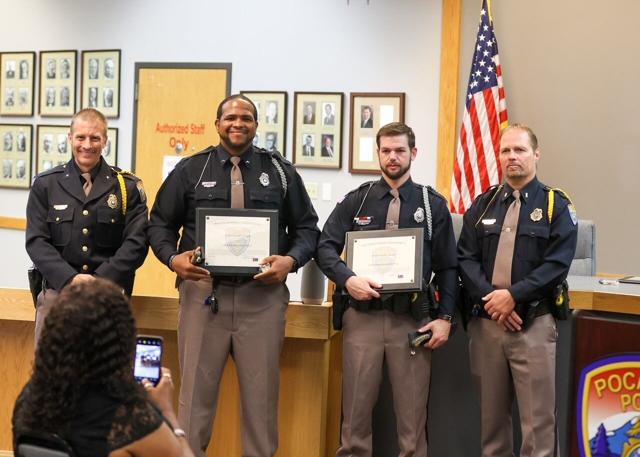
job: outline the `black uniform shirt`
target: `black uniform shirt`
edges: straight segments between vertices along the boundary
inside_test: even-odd
[[[435,272],[441,296],[441,314],[453,314],[457,277],[456,268],[457,264],[454,235],[451,218],[445,199],[430,188],[428,197],[432,213],[433,234],[432,241],[428,241],[428,235],[426,217],[419,223],[415,215],[421,207],[424,211],[423,187],[410,179],[398,189],[401,201],[399,228],[424,227],[423,260],[423,276],[428,283],[432,273]],[[344,247],[346,231],[384,230],[386,226],[386,219],[389,203],[392,198],[389,185],[382,178],[373,184],[365,199],[370,184],[366,183],[345,196],[344,200],[337,205],[325,224],[318,245],[318,263],[323,272],[340,287],[344,288],[347,279],[355,274],[340,257]],[[356,217],[360,218],[362,226],[355,222]],[[362,207],[358,213],[361,203]]]
[[[148,249],[144,232],[148,212],[146,204],[137,188],[138,178],[128,174],[124,175],[127,198],[126,216],[122,214],[122,194],[116,172],[102,159],[92,171],[93,183],[89,196],[85,196],[79,171],[73,159],[68,163],[42,173],[35,179],[29,195],[27,207],[26,249],[31,259],[52,288],[59,290],[78,273],[86,273],[112,280],[131,294],[135,271],[144,262]]]
[[[196,208],[230,208],[231,199],[230,184],[230,173],[232,166],[229,153],[219,144],[180,161],[162,184],[152,209],[147,234],[154,253],[166,265],[172,255],[195,248]],[[313,255],[319,234],[317,224],[318,218],[301,179],[294,167],[279,154],[250,146],[242,155],[239,165],[243,176],[245,208],[258,209],[275,209],[279,211],[278,254],[292,256],[296,261],[297,267],[304,265]],[[287,190],[284,199],[282,178],[272,162],[272,157],[277,160],[286,176]],[[182,236],[177,250],[179,231],[183,227]]]
[[[575,252],[577,240],[577,219],[566,197],[560,192],[556,192],[551,224],[548,215],[548,188],[535,178],[521,190],[521,205],[513,257],[511,285],[508,289],[517,304],[551,297],[554,287],[566,278]],[[497,249],[503,221],[508,207],[513,200],[511,188],[506,184],[500,189],[492,188],[478,196],[463,218],[463,226],[458,244],[458,255],[460,272],[464,287],[474,303],[482,303],[481,298],[495,289],[491,282]],[[489,204],[496,191],[494,201]]]

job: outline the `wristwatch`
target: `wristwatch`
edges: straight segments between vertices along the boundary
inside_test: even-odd
[[[438,317],[438,319],[441,319],[446,321],[450,323],[454,322],[453,321],[453,316],[449,314],[440,314]]]

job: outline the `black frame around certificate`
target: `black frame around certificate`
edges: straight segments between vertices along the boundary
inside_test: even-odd
[[[418,291],[422,290],[423,258],[424,230],[422,227],[393,230],[350,231],[346,233],[346,242],[345,246],[346,250],[347,266],[353,270],[354,243],[359,239],[382,238],[386,238],[402,236],[415,236],[414,274],[412,282],[396,283],[384,283],[380,292],[384,293],[389,292],[403,292]]]
[[[278,210],[246,209],[215,208],[196,208],[196,245],[203,247],[203,257],[206,251],[205,240],[205,230],[206,218],[209,216],[227,216],[253,218],[269,218],[270,227],[269,244],[269,255],[273,255],[277,253],[278,247]],[[201,267],[205,268],[215,275],[253,275],[261,271],[258,267],[217,266],[204,266],[204,263]]]

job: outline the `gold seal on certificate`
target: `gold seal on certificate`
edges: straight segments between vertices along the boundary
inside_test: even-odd
[[[215,274],[230,275],[252,275],[260,272],[258,263],[264,258],[277,252],[277,244],[278,212],[273,210],[238,209],[219,208],[196,208],[196,245],[203,246],[203,266]]]
[[[346,243],[347,265],[356,275],[370,278],[382,285],[384,291],[417,291],[422,289],[423,243],[423,228],[410,228],[395,230],[375,230],[346,232]]]

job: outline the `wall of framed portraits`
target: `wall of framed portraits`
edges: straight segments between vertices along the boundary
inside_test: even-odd
[[[74,59],[74,94],[69,93],[69,105],[75,102],[75,109],[95,104],[99,109],[110,110],[109,126],[117,129],[118,166],[130,169],[135,62],[232,62],[232,92],[269,93],[261,99],[262,107],[258,144],[268,149],[273,144],[297,165],[308,187],[322,224],[342,195],[367,180],[378,179],[379,175],[350,173],[351,93],[405,93],[404,117],[416,132],[419,155],[412,169],[415,181],[435,185],[435,179],[442,2],[412,0],[397,2],[355,0],[332,2],[301,2],[249,0],[243,4],[242,28],[233,20],[217,20],[211,18],[235,17],[237,5],[227,2],[201,2],[186,0],[181,4],[179,24],[189,24],[188,31],[176,23],[175,4],[165,0],[110,4],[92,0],[75,9],[73,22],[92,25],[84,28],[58,27],[55,34],[48,33],[52,24],[66,24],[71,20],[63,7],[45,0],[35,0],[36,5],[11,2],[3,6],[3,14],[22,19],[4,24],[1,52],[22,52],[14,60],[14,75],[19,76],[21,60],[28,60],[30,73],[36,77],[26,105],[33,104],[31,117],[0,114],[0,124],[32,124],[33,173],[39,165],[38,147],[44,147],[44,129],[51,125],[67,126],[70,118],[65,114],[59,116],[61,92],[68,78],[61,79],[62,59]],[[8,240],[9,254],[20,265],[1,276],[0,286],[26,287],[26,276],[23,272],[30,262],[23,248],[23,232],[0,229],[0,237]],[[46,110],[46,86],[43,93],[38,80],[47,69],[39,60],[41,52],[62,52],[48,57],[56,59],[56,76],[48,86],[55,89],[56,105],[52,116],[40,115],[41,96]],[[28,190],[0,188],[0,216],[24,218]],[[304,124],[302,110],[305,97],[315,105],[316,124]],[[309,135],[319,155],[303,157],[304,134]],[[289,280],[292,299],[299,297],[299,275],[292,275]],[[28,86],[29,78],[23,85],[14,87],[14,99],[18,100],[20,89]],[[276,102],[279,118],[275,117],[269,102]],[[168,142],[165,154],[175,150]],[[111,61],[117,73],[110,73]],[[37,136],[38,125],[42,134],[40,141]]]

